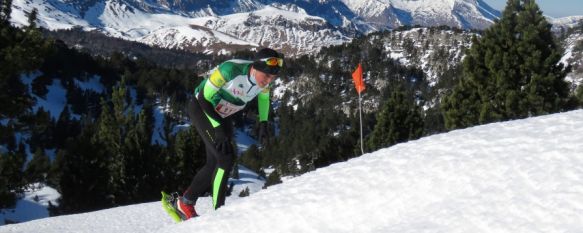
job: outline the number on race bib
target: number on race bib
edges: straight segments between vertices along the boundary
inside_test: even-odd
[[[225,118],[239,111],[245,107],[245,105],[240,106],[236,105],[235,105],[224,100],[221,100],[217,105],[215,109],[215,110],[221,117]]]

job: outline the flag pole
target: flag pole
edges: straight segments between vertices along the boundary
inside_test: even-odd
[[[363,79],[363,73],[361,64],[359,63],[357,68],[352,74],[352,76],[356,90],[358,94],[359,102],[359,106],[360,126],[360,135],[361,149],[361,153],[364,154],[363,137],[363,133],[362,112],[362,107],[361,92],[365,90],[365,87]]]
[[[359,97],[359,106],[360,124],[360,135],[361,149],[361,153],[364,154],[363,143],[363,131],[362,114],[361,96],[360,92],[358,93]]]

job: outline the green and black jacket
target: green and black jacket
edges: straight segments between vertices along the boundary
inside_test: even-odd
[[[251,61],[234,59],[224,62],[210,72],[210,76],[204,79],[196,89],[194,93],[214,128],[220,126],[220,118],[225,118],[243,109],[249,101],[253,100],[257,95],[258,99],[259,121],[267,121],[269,112],[270,102],[269,86],[264,88],[259,87],[250,76]]]

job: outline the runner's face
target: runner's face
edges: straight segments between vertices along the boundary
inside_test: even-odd
[[[255,78],[259,87],[264,88],[268,86],[277,76],[277,75],[268,74],[255,69]]]

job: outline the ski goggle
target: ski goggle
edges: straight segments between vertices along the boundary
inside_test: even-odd
[[[266,65],[269,66],[273,67],[276,66],[282,67],[283,65],[283,60],[282,58],[272,57],[268,57],[270,58],[265,58],[258,60],[265,62]]]

